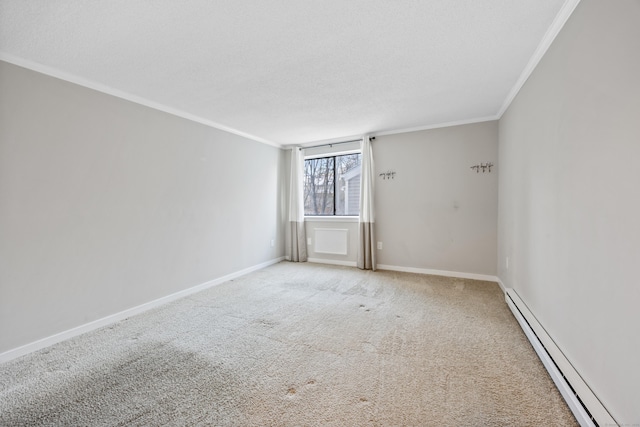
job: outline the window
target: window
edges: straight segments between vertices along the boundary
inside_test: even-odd
[[[336,215],[345,216],[359,216],[361,161],[361,153],[339,155],[309,159],[305,159],[304,172],[304,201],[305,215],[310,216]]]

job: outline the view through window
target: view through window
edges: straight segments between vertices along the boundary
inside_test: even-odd
[[[304,177],[304,201],[305,215],[312,216],[334,215],[345,216],[359,216],[361,163],[361,153],[341,155],[324,157],[305,160]]]

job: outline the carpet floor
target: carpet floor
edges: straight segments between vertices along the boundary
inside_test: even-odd
[[[241,426],[569,426],[578,425],[505,303],[503,294],[496,283],[406,273],[361,271],[353,268],[283,262],[133,317],[0,365],[0,426],[65,425],[102,426],[194,425]]]

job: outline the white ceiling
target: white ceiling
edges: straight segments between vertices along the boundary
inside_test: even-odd
[[[281,145],[331,140],[365,134],[377,134],[498,118],[578,0],[118,0],[0,0],[0,59],[39,70],[265,142]]]

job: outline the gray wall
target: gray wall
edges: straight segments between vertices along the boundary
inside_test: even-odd
[[[376,226],[377,240],[383,242],[383,249],[377,251],[377,263],[385,265],[488,275],[496,275],[497,227],[497,198],[498,168],[497,164],[498,122],[485,122],[437,129],[377,137],[373,142],[373,149],[376,173],[375,192]],[[491,173],[477,173],[470,169],[473,164],[491,162],[495,165]],[[393,180],[383,180],[378,174],[389,170],[397,172]]]
[[[617,421],[626,425],[640,422],[640,370],[637,365],[640,352],[639,284],[637,267],[640,261],[640,85],[640,3],[636,0],[601,1],[583,0],[579,5],[528,81],[500,121],[499,274],[506,287],[513,287]],[[505,261],[508,256],[510,261],[508,270]]]
[[[376,137],[372,143],[376,173],[375,192],[377,241],[383,242],[383,249],[376,252],[378,265],[413,269],[436,270],[452,272],[495,276],[497,260],[498,122],[488,122]],[[312,245],[308,248],[309,258],[349,265],[357,262],[357,222],[322,221],[314,220],[306,222],[307,236],[312,238]],[[313,249],[313,237],[316,228],[337,228],[349,230],[348,255],[317,254]],[[327,154],[360,147],[359,143],[305,150],[306,154]],[[493,162],[492,173],[477,173],[470,168],[473,164]],[[384,180],[378,174],[390,170],[397,172],[393,180]]]
[[[0,261],[0,353],[120,311],[284,255],[281,193],[284,189],[282,172],[285,156],[283,151],[47,76],[0,62]]]

